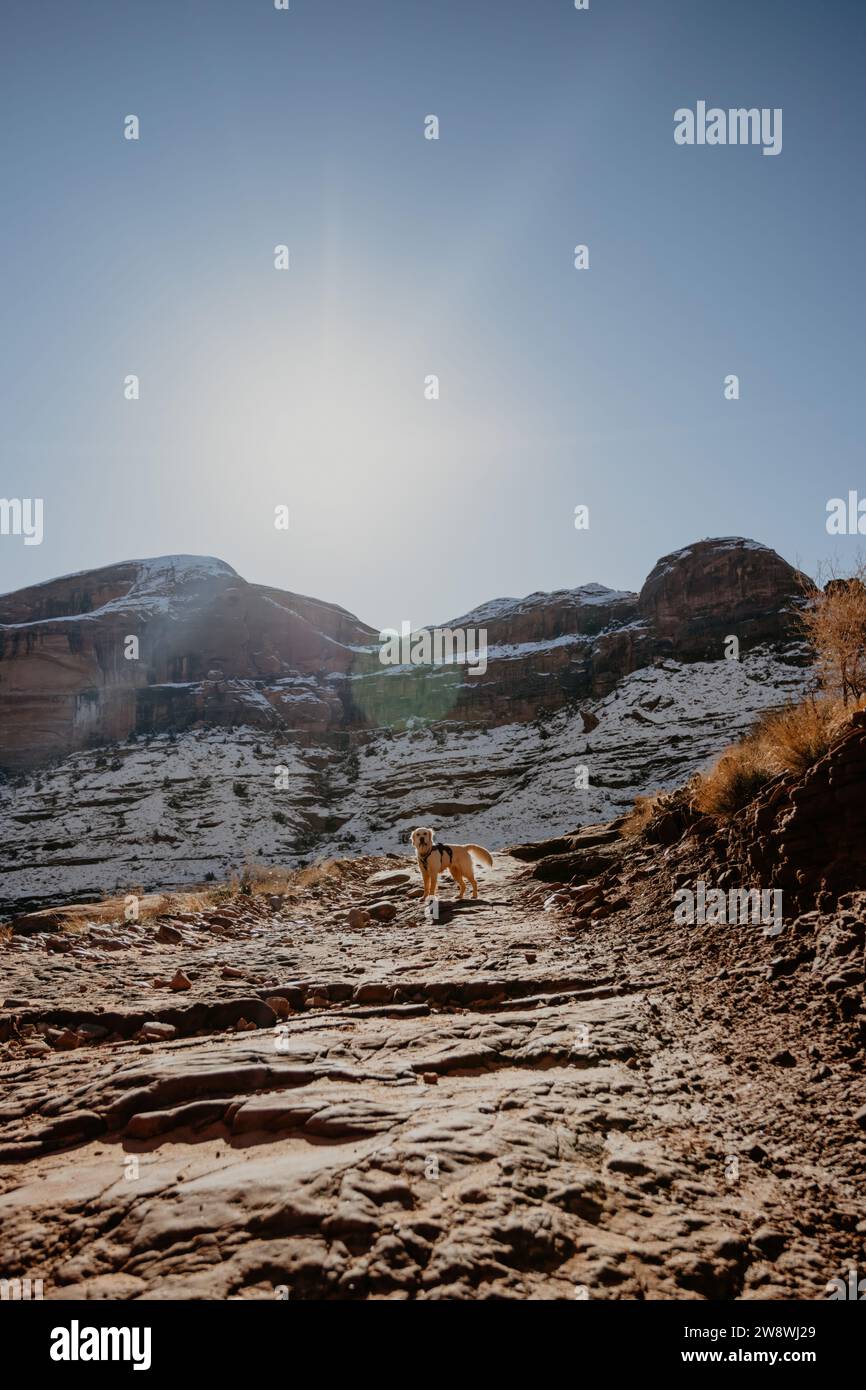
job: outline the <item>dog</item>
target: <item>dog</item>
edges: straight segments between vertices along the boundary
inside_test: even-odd
[[[471,886],[473,900],[478,898],[478,889],[473,866],[473,857],[491,868],[494,863],[489,850],[477,845],[446,845],[434,843],[434,832],[432,828],[418,827],[411,832],[410,841],[416,851],[416,859],[422,875],[425,897],[435,897],[439,874],[447,870],[458,885],[458,900],[464,898],[467,880]]]

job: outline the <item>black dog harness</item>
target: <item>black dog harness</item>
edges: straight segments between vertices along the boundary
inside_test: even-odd
[[[444,858],[446,854],[453,862],[453,852],[450,846],[442,844],[432,844],[426,855],[420,855],[421,861],[425,866],[428,860],[435,851],[440,852],[440,868],[439,872],[442,872],[444,865]]]

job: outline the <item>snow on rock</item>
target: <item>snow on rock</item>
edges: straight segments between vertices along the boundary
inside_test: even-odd
[[[563,707],[548,717],[492,727],[442,721],[406,729],[358,731],[349,747],[345,736],[291,742],[283,729],[196,729],[72,755],[37,774],[21,775],[0,786],[0,818],[3,828],[0,899],[7,907],[185,885],[239,873],[246,863],[293,865],[334,854],[407,852],[407,832],[418,823],[433,824],[447,841],[487,843],[492,849],[609,818],[630,807],[636,794],[679,784],[743,732],[760,712],[800,696],[810,671],[764,648],[740,660],[682,664],[670,660],[629,674],[607,697]],[[591,711],[600,721],[590,734],[584,734],[580,710]],[[587,768],[589,787],[575,788],[577,767]],[[282,694],[303,699],[303,690],[285,681]]]

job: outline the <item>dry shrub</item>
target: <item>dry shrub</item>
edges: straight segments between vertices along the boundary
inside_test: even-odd
[[[294,897],[324,882],[341,877],[348,869],[340,860],[331,859],[300,869],[249,863],[244,869],[240,879],[236,877],[224,884],[208,891],[205,899],[211,903],[223,903],[239,894],[247,895],[270,894]]]
[[[796,705],[789,706],[764,716],[759,724],[757,733],[765,752],[766,760],[776,773],[783,772],[802,773],[822,757],[847,724],[852,709],[837,699],[819,699],[811,698]]]
[[[843,705],[859,701],[866,693],[866,561],[859,559],[850,575],[842,578],[834,573],[821,590],[805,592],[800,619],[806,637],[814,649],[821,686],[828,696],[841,698]]]
[[[140,920],[146,920],[151,917],[174,914],[188,910],[185,905],[186,894],[167,892],[160,895],[157,903],[140,907],[139,914]]]
[[[696,809],[711,815],[730,815],[747,805],[768,782],[781,773],[801,774],[823,756],[844,728],[852,710],[839,699],[810,699],[764,715],[750,734],[724,752],[710,770],[698,779],[694,801]]]
[[[177,912],[192,913],[203,911],[211,905],[209,894],[202,890],[177,892],[161,895],[154,904],[146,903],[140,908],[140,920],[144,921],[157,917]]]
[[[115,919],[103,911],[104,904],[99,904],[90,909],[72,910],[65,912],[54,930],[62,934],[67,933],[76,934],[84,931],[92,924],[103,923],[107,924]]]
[[[729,815],[748,804],[776,773],[767,761],[764,750],[756,735],[749,735],[739,743],[726,750],[709,771],[698,778],[694,802],[696,809],[708,815]]]
[[[626,814],[619,829],[622,838],[629,839],[637,837],[645,830],[656,810],[660,809],[665,797],[665,793],[657,791],[648,795],[639,795],[635,797],[633,809]]]
[[[321,884],[329,879],[340,878],[348,867],[340,861],[331,859],[297,871],[297,883],[299,887],[306,889]]]

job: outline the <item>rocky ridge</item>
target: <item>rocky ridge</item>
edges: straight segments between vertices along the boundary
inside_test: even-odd
[[[445,625],[449,628],[483,627],[487,633],[487,671],[471,677],[462,666],[381,666],[376,631],[333,604],[245,581],[227,563],[207,557],[175,556],[124,563],[40,584],[0,598],[0,769],[25,771],[77,750],[192,727],[247,726],[287,732],[299,739],[328,735],[336,743],[349,730],[400,725],[411,719],[492,725],[528,721],[578,698],[604,698],[623,677],[660,659],[719,660],[727,634],[736,634],[744,652],[757,644],[789,641],[803,580],[779,555],[754,541],[725,538],[699,542],[660,560],[638,596],[591,584],[572,590],[490,602]]]

